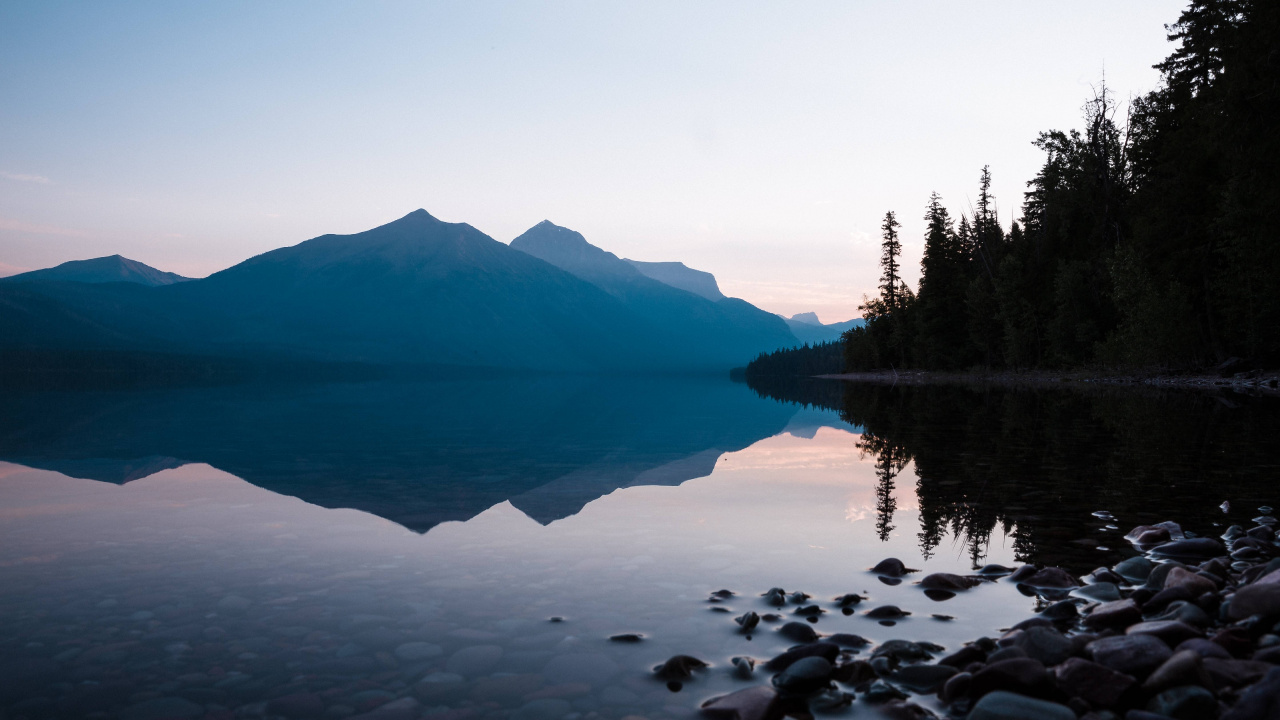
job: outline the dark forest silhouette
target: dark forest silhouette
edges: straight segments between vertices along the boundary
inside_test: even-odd
[[[1280,36],[1280,4],[1255,0],[1195,0],[1167,30],[1178,48],[1158,66],[1163,78],[1158,89],[1130,101],[1126,113],[1103,80],[1083,108],[1084,129],[1042,132],[1033,143],[1046,154],[1042,168],[1027,184],[1020,217],[1005,233],[999,221],[988,167],[981,170],[976,205],[956,219],[934,192],[924,209],[927,226],[919,287],[915,294],[899,278],[900,243],[894,213],[885,215],[880,294],[860,305],[867,324],[845,332],[842,369],[854,371],[910,367],[944,370],[987,368],[1139,367],[1184,370],[1217,366],[1235,372],[1280,362],[1280,155],[1280,58],[1274,39]],[[756,373],[806,374],[818,364],[834,372],[826,348],[757,360]]]

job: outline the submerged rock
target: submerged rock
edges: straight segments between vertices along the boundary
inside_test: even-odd
[[[913,569],[907,568],[903,562],[896,558],[887,558],[870,569],[873,572],[888,577],[895,578],[918,571]]]
[[[779,628],[778,633],[783,636],[794,641],[804,643],[810,643],[817,640],[819,636],[809,624],[793,621],[785,624]]]
[[[821,656],[813,656],[801,659],[793,663],[779,674],[773,678],[773,686],[785,692],[795,694],[809,694],[824,688],[829,685],[833,669],[831,662]]]
[[[948,573],[932,573],[921,580],[920,586],[925,589],[942,590],[955,592],[969,589],[983,583],[980,579]]]
[[[666,680],[686,680],[693,677],[693,671],[707,668],[708,664],[696,658],[686,655],[675,655],[659,666],[655,667],[654,672],[659,678]]]
[[[875,608],[865,613],[866,617],[873,619],[898,619],[910,615],[910,612],[902,610],[896,606],[892,605],[888,605]]]
[[[752,611],[748,612],[736,618],[735,621],[741,628],[743,632],[751,632],[759,623],[761,618],[758,614]]]

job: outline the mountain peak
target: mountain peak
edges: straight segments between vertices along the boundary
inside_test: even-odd
[[[589,243],[581,233],[555,224],[548,220],[544,220],[511,241],[510,247],[543,260],[564,270],[585,279],[595,279],[607,277],[639,277],[640,273],[615,255]]]
[[[186,281],[190,279],[173,273],[166,272],[117,254],[91,259],[69,261],[53,267],[19,274],[3,279],[7,282],[42,281],[54,281],[95,283],[126,282],[152,286],[162,286]]]
[[[822,325],[818,317],[815,312],[804,312],[793,315],[789,319],[793,321],[813,325]]]

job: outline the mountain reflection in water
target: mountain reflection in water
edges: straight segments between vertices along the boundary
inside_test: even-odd
[[[326,507],[361,509],[422,533],[440,522],[467,519],[505,500],[542,524],[574,514],[593,499],[631,485],[672,485],[709,474],[717,458],[784,430],[797,408],[757,398],[743,386],[718,379],[641,378],[501,377],[485,380],[307,385],[252,385],[161,391],[15,394],[0,402],[0,459],[80,477],[120,483],[189,462],[206,463],[272,491]]]

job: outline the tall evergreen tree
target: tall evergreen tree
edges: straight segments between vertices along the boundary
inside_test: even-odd
[[[880,287],[881,297],[887,306],[887,310],[891,311],[897,308],[900,302],[902,282],[900,276],[898,259],[902,250],[898,232],[900,225],[893,211],[888,211],[882,223],[882,252],[881,259],[882,275]]]

